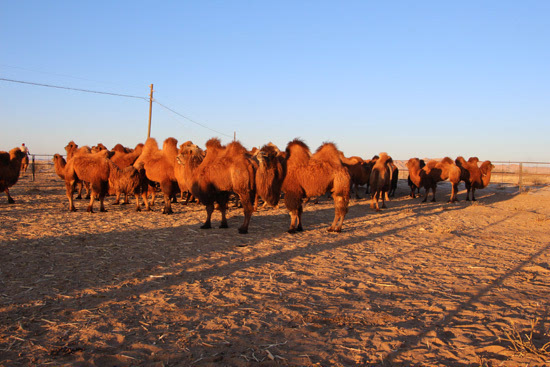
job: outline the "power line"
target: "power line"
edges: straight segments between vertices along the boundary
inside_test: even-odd
[[[1,81],[5,81],[10,82],[23,84],[39,86],[53,88],[77,91],[91,93],[116,96],[132,98],[140,99],[148,101],[148,98],[144,97],[115,93],[107,92],[84,89],[53,85],[37,83],[17,80],[2,78],[0,78]]]
[[[124,94],[115,93],[76,88],[61,86],[46,84],[16,80],[4,78],[0,78],[0,81],[4,81],[23,84],[38,86],[61,89],[78,91],[82,92],[99,94],[116,96],[132,98],[141,99],[146,101],[150,100],[149,98]],[[160,106],[169,111],[197,125],[221,135],[231,138],[233,138],[233,136],[224,133],[211,128],[188,117],[162,104],[155,99],[152,99],[152,101],[156,103]]]
[[[162,104],[155,99],[153,99],[153,102],[157,103],[158,105],[175,114],[195,124],[224,136],[231,138],[233,138],[233,136],[224,133],[213,129],[205,125],[193,120],[190,118],[181,114],[174,110]]]

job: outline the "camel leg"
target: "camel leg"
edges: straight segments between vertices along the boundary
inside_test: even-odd
[[[433,185],[432,188],[432,200],[430,201],[435,202],[436,202],[436,185]],[[429,193],[426,193],[426,197],[428,194]]]
[[[385,195],[382,195],[382,208],[387,208],[386,205],[386,200],[388,200],[389,202],[388,192],[386,192]]]
[[[86,194],[85,199],[90,199],[90,192],[91,194],[90,184],[87,182],[83,182],[84,187],[86,191]]]
[[[245,234],[248,233],[248,229],[252,214],[254,210],[253,203],[252,205],[251,199],[248,193],[244,193],[243,195],[239,195],[242,205],[244,217],[244,221],[240,228],[239,226],[238,232],[241,234]]]
[[[358,184],[354,184],[354,187],[356,199],[361,199],[360,195],[359,194],[359,188]]]
[[[124,200],[122,204],[125,205],[129,204],[129,195],[128,193],[124,193]]]
[[[476,188],[472,187],[472,201],[477,201],[475,197],[475,189]]]
[[[120,196],[121,194],[118,190],[115,195],[116,195],[116,199],[115,202],[112,203],[112,205],[119,205],[120,203]]]
[[[328,229],[329,232],[341,232],[342,227],[344,218],[347,213],[347,203],[344,197],[340,196],[333,196],[334,201],[335,205],[335,214],[334,219],[332,225]]]
[[[75,212],[76,210],[75,206],[74,208],[73,195],[75,190],[76,182],[74,181],[69,181],[71,182],[66,182],[66,195],[68,199],[69,203],[69,211],[71,212]]]
[[[12,204],[15,203],[14,199],[10,196],[9,191],[9,190],[7,187],[4,191],[6,194],[8,199],[8,203]]]
[[[140,212],[141,210],[141,208],[139,200],[139,193],[135,192],[137,193],[134,193],[135,198],[136,202],[136,212]]]
[[[170,195],[165,193],[164,196],[164,203],[165,203],[162,214],[173,214],[173,212],[171,208],[171,197]]]
[[[145,189],[141,194],[142,198],[145,208],[146,211],[150,211],[151,210],[149,205],[147,189]]]
[[[93,189],[90,196],[90,201],[88,206],[87,209],[88,212],[93,213],[93,205],[95,198],[95,192]]]
[[[205,222],[200,228],[203,229],[208,229],[212,228],[211,225],[211,217],[214,210],[214,203],[209,203],[211,204],[206,204],[206,206],[207,218]],[[224,212],[222,212],[222,217],[224,214]]]
[[[253,211],[256,212],[257,212],[258,208],[259,200],[259,196],[258,192],[256,192],[254,202]]]

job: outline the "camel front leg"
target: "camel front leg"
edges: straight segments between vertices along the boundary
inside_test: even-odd
[[[76,210],[75,206],[74,208],[73,196],[76,184],[75,181],[71,181],[71,182],[66,183],[66,195],[68,199],[69,203],[69,211],[71,212],[75,212]]]
[[[89,213],[93,213],[93,204],[95,199],[95,195],[96,195],[95,191],[92,189],[90,196],[90,200],[89,204],[87,208],[87,210]]]
[[[8,199],[8,203],[11,204],[15,203],[14,199],[10,196],[9,191],[9,190],[7,187],[4,191],[6,194]]]
[[[214,203],[210,203],[212,204],[207,204],[206,207],[207,217],[205,223],[199,228],[204,229],[208,229],[212,228],[211,225],[211,217],[214,210]]]
[[[241,234],[244,234],[248,233],[248,229],[250,222],[252,214],[254,210],[252,203],[248,194],[249,193],[246,193],[241,196],[241,201],[243,209],[244,219],[244,221],[240,228],[239,226],[238,232]]]

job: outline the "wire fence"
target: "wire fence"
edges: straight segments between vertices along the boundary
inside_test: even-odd
[[[492,162],[495,167],[492,171],[490,184],[510,185],[518,187],[520,191],[530,187],[537,187],[550,185],[550,162],[532,162],[510,161],[496,161]],[[27,171],[31,176],[31,180],[39,182],[42,175],[49,175],[55,172],[53,160],[53,155],[39,154],[31,154],[30,163]],[[406,161],[394,161],[398,164],[399,170],[399,179],[407,180],[408,172],[405,165]]]

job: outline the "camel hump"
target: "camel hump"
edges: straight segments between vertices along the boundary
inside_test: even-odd
[[[173,138],[174,137],[170,137],[166,139],[165,140],[163,144],[163,150],[173,149],[177,149],[177,139]]]
[[[468,160],[469,163],[473,163],[477,164],[479,161],[478,157],[470,157]]]
[[[242,145],[239,141],[236,141],[229,143],[226,148],[226,154],[229,156],[247,155],[249,153],[248,152]]]
[[[118,143],[111,150],[115,152],[126,153],[126,149],[122,144]]]
[[[330,162],[336,165],[342,165],[341,156],[340,158],[341,152],[337,148],[335,144],[331,142],[326,142],[321,145],[316,151],[313,156],[314,159],[319,160]]]
[[[463,158],[465,157],[460,156],[455,159],[455,163],[457,166],[464,167],[466,162],[467,161]]]
[[[2,151],[0,153],[0,164],[5,165],[5,166],[9,165],[10,161],[10,155],[8,152]]]
[[[454,165],[454,163],[452,159],[448,157],[446,157],[441,160],[441,163],[446,164]]]
[[[223,149],[224,147],[221,143],[220,139],[218,138],[212,138],[208,140],[205,145],[207,150],[211,150],[210,151]]]
[[[310,150],[306,143],[302,140],[298,138],[296,138],[287,144],[287,152],[290,150],[295,149],[306,150],[309,154]]]

